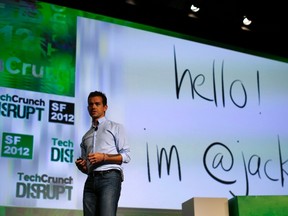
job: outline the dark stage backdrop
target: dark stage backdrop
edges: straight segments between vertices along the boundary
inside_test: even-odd
[[[193,197],[225,197],[229,199],[236,195],[287,195],[288,123],[288,63],[279,60],[217,46],[183,35],[134,23],[40,2],[36,3],[0,1],[0,126],[1,156],[0,205],[39,208],[82,209],[82,189],[86,176],[76,169],[74,161],[80,154],[79,144],[82,136],[90,126],[90,119],[87,112],[87,96],[90,91],[100,90],[107,94],[108,102],[107,118],[125,125],[132,154],[131,162],[124,165],[125,179],[119,206],[125,208],[180,209],[183,202]]]

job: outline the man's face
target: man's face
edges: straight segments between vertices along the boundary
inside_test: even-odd
[[[88,111],[90,115],[93,119],[93,120],[98,119],[105,116],[105,111],[106,111],[108,107],[106,104],[104,107],[102,100],[103,99],[99,96],[94,96],[96,97],[90,97],[88,100]]]

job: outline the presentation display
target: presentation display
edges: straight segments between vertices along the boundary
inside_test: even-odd
[[[77,169],[74,162],[80,155],[80,140],[92,123],[87,110],[87,99],[89,92],[97,90],[104,92],[108,99],[107,118],[124,125],[131,150],[131,162],[123,165],[125,178],[118,207],[133,208],[180,209],[183,202],[194,197],[224,197],[229,199],[234,196],[251,195],[287,195],[288,151],[288,64],[285,62],[182,38],[140,26],[77,10],[40,2],[34,3],[23,1],[1,1],[0,14],[0,115],[1,165],[0,206],[14,206],[38,208],[82,209],[82,192],[86,176]]]

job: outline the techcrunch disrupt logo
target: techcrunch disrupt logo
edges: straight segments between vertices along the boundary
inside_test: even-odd
[[[33,99],[20,97],[17,95],[2,94],[4,95],[0,95],[0,116],[17,118],[24,119],[29,119],[32,115],[36,115],[38,119],[38,121],[41,121],[42,117],[42,113],[44,110],[45,103],[46,102],[41,99]]]
[[[73,179],[71,176],[68,178],[56,177],[48,176],[47,174],[37,175],[39,174],[31,175],[27,175],[21,172],[17,172],[19,181],[16,184],[16,198],[41,199],[58,200],[63,197],[66,200],[71,200],[72,191],[73,187],[71,186]]]

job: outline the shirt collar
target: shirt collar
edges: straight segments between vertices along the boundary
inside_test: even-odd
[[[106,117],[104,117],[106,116],[102,117],[98,119],[99,125],[105,121],[106,121]]]
[[[101,125],[105,120],[106,122],[106,117],[105,116],[98,119],[98,124],[99,122],[98,126]],[[96,126],[95,124],[94,126],[93,122],[91,128],[95,128]]]

